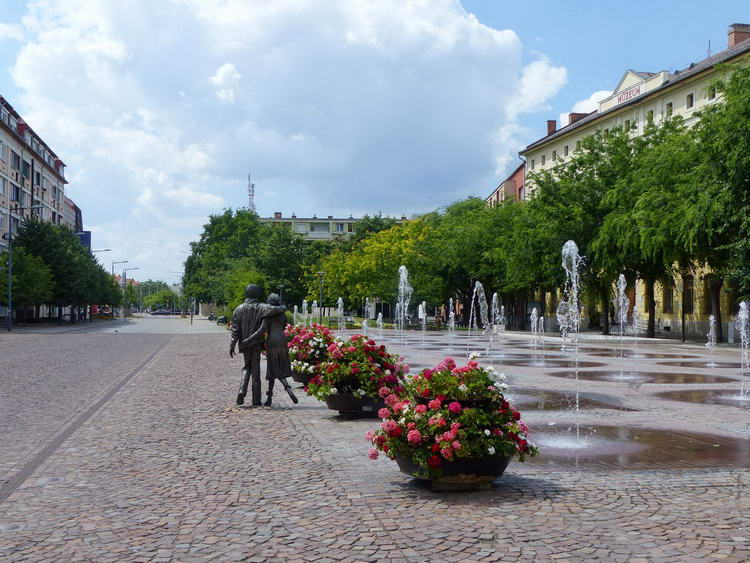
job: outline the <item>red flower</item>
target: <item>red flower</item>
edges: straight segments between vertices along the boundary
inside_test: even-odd
[[[426,388],[420,393],[422,397],[430,397],[432,393],[432,391],[428,388]],[[439,408],[438,406],[437,408]]]
[[[449,404],[448,408],[449,412],[455,415],[460,415],[463,409],[460,403],[456,401],[454,401]]]
[[[521,415],[519,411],[515,410],[514,410],[512,414],[513,414],[513,419],[517,421],[518,420],[521,418]]]
[[[428,460],[428,465],[432,468],[439,468],[441,465],[441,461],[439,457],[435,455],[429,457]]]
[[[431,449],[433,453],[436,453],[440,451],[440,444],[438,443],[436,443],[432,445]]]

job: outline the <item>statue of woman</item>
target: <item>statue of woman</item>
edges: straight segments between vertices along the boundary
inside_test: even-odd
[[[258,330],[243,341],[247,345],[262,341],[264,335],[266,335],[265,345],[266,349],[266,378],[268,382],[267,396],[264,406],[271,406],[274,383],[276,379],[280,380],[293,403],[297,404],[298,400],[287,380],[292,374],[288,352],[287,339],[284,331],[286,323],[285,309],[280,309],[281,302],[278,294],[273,293],[268,296],[268,304],[274,307],[269,310],[268,315],[263,317],[262,323]]]

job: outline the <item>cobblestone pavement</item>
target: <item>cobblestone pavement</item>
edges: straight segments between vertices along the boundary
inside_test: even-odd
[[[542,464],[513,464],[492,490],[469,493],[434,493],[403,474],[388,460],[369,461],[363,434],[376,423],[370,420],[342,420],[318,402],[303,396],[296,407],[278,393],[274,408],[241,408],[233,405],[240,365],[226,356],[228,337],[211,329],[177,330],[178,334],[137,334],[129,334],[15,334],[0,341],[0,354],[17,362],[2,374],[3,462],[6,484],[25,468],[31,473],[0,502],[0,559],[11,561],[52,561],[415,560],[571,560],[641,561],[750,560],[750,471],[746,468],[591,469],[550,470]],[[705,406],[654,398],[651,394],[679,387],[653,384],[634,389],[621,383],[587,382],[587,389],[616,397],[633,411],[586,410],[585,422],[675,428],[743,438],[748,411],[724,405]],[[576,382],[548,375],[544,369],[516,367],[511,375],[526,387],[569,391]],[[406,346],[415,363],[433,364],[439,353]],[[547,422],[548,411],[526,414],[533,427]],[[7,443],[6,431],[21,420],[24,427]],[[93,360],[108,353],[106,363]]]

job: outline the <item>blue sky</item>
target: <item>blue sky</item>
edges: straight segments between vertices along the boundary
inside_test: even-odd
[[[69,195],[80,205],[96,246],[114,248],[104,261],[128,259],[140,276],[176,281],[187,251],[210,213],[246,204],[246,172],[253,171],[259,214],[358,216],[365,213],[415,214],[473,195],[486,196],[518,162],[517,151],[545,133],[545,121],[575,111],[590,111],[628,68],[651,71],[679,68],[705,57],[709,39],[715,53],[725,48],[728,24],[750,20],[747,1],[697,2],[537,2],[533,4],[495,0],[171,0],[35,0],[27,2],[0,0],[0,91],[68,165]]]

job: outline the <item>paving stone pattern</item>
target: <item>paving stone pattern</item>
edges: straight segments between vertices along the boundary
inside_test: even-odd
[[[110,348],[118,373],[101,372],[84,363],[62,362],[50,378],[64,377],[65,385],[53,386],[60,392],[82,380],[97,388],[87,396],[75,387],[81,403],[91,403],[104,382],[123,376],[155,347],[163,346],[152,362],[63,443],[6,501],[0,503],[0,559],[7,561],[285,561],[376,561],[583,560],[634,561],[750,560],[750,471],[743,468],[553,471],[514,462],[493,490],[470,493],[434,493],[399,472],[394,462],[368,459],[364,432],[374,426],[373,420],[344,420],[307,396],[295,407],[278,392],[274,408],[242,408],[231,405],[238,382],[239,362],[226,357],[228,338],[225,334],[185,334],[170,338],[152,335],[142,342],[136,359],[121,337]],[[16,461],[2,469],[6,473],[51,437],[50,424],[63,425],[82,405],[70,400],[67,413],[56,413],[57,396],[43,394],[43,408],[34,410],[34,420],[1,452]],[[61,347],[60,335],[21,335],[2,342],[3,356],[33,354],[43,367]],[[80,334],[76,346],[81,356],[98,349],[100,334]],[[617,411],[615,419],[654,422],[658,415]],[[627,403],[635,408],[657,400],[628,389]],[[27,392],[16,371],[26,369],[23,361],[13,371],[14,392]],[[425,352],[414,360],[427,365],[436,353]],[[613,423],[611,410],[591,413]],[[560,389],[572,385],[567,379],[551,378]],[[679,403],[664,400],[674,414]],[[739,426],[744,410],[729,422]],[[545,379],[527,381],[543,388]]]

